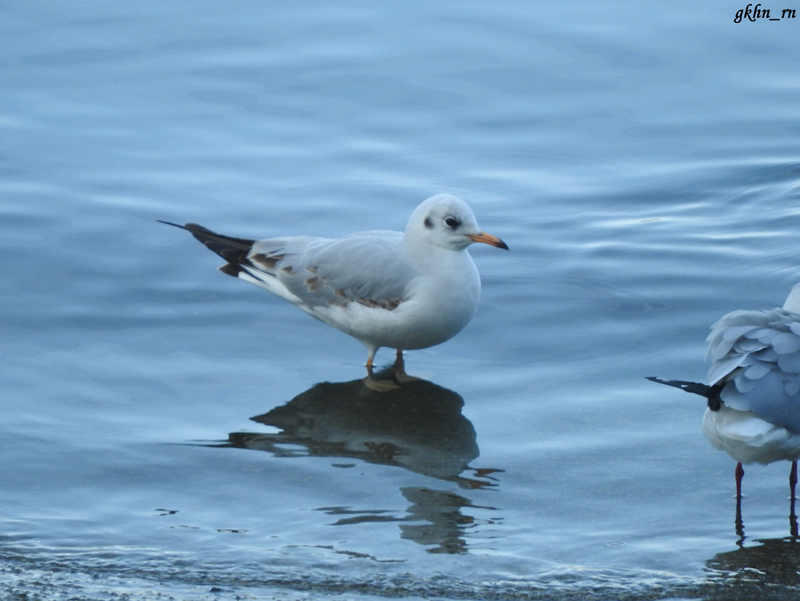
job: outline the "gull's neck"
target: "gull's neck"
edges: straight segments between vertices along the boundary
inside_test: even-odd
[[[464,247],[464,249],[451,249],[434,244],[424,238],[411,235],[407,232],[403,237],[402,246],[404,254],[416,265],[420,268],[424,269],[429,265],[441,267],[444,264],[450,264],[472,259]]]

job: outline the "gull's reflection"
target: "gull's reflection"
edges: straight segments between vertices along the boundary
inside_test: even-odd
[[[765,585],[776,587],[796,587],[800,585],[800,573],[797,568],[800,564],[800,541],[793,537],[755,541],[759,545],[741,547],[733,551],[721,553],[706,562],[707,567],[715,571],[721,572],[727,584],[743,584],[758,585],[759,589]]]
[[[251,433],[230,433],[229,446],[268,451],[278,456],[307,455],[361,459],[367,462],[397,466],[431,477],[455,482],[463,488],[479,488],[494,485],[489,475],[497,470],[472,470],[476,478],[462,477],[461,473],[470,470],[468,463],[480,455],[472,423],[462,415],[463,399],[456,393],[427,381],[395,382],[396,388],[379,393],[366,386],[361,380],[339,383],[320,383],[283,405],[251,419],[260,423],[280,428],[281,432],[273,434]],[[392,372],[382,372],[375,377],[389,381]]]
[[[404,497],[412,504],[407,510],[407,515],[403,517],[396,517],[387,511],[361,511],[340,507],[321,508],[326,514],[338,517],[335,526],[358,524],[370,522],[400,522],[401,538],[413,541],[421,545],[430,547],[426,551],[433,553],[464,554],[468,550],[464,535],[466,529],[475,527],[479,520],[461,512],[462,508],[495,510],[491,507],[483,507],[472,504],[470,500],[454,492],[435,490],[425,487],[405,487],[400,489]],[[499,520],[485,519],[483,524],[494,524]]]
[[[466,490],[495,486],[494,473],[501,470],[470,468],[469,463],[480,455],[472,423],[461,412],[464,401],[457,393],[424,380],[397,381],[390,370],[377,374],[375,378],[394,384],[389,390],[377,391],[358,380],[339,383],[320,383],[283,405],[251,420],[281,429],[279,433],[230,433],[227,446],[266,451],[280,457],[305,456],[348,458],[404,468],[412,472],[454,483]],[[466,551],[466,543],[463,538],[467,528],[474,527],[476,519],[462,512],[463,508],[494,509],[473,505],[469,499],[449,491],[440,491],[425,487],[405,487],[400,491],[411,504],[402,518],[386,510],[356,510],[344,507],[327,507],[319,510],[338,517],[337,525],[367,522],[401,522],[402,537],[426,546],[435,545],[429,552],[460,553]]]
[[[432,553],[466,553],[467,549],[463,537],[464,529],[473,527],[476,521],[474,517],[462,513],[461,508],[476,508],[469,500],[462,496],[449,491],[438,491],[427,488],[409,487],[402,489],[403,496],[413,505],[408,509],[409,515],[406,521],[415,521],[423,523],[401,524],[402,537],[424,545],[436,545],[427,549]],[[488,523],[495,523],[492,519]],[[493,509],[484,507],[481,509]]]

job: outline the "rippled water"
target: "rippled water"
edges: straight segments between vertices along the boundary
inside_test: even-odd
[[[165,3],[29,2],[1,8],[0,219],[3,399],[0,423],[0,589],[7,595],[86,599],[380,598],[514,599],[793,598],[798,591],[798,543],[789,536],[788,463],[750,467],[745,478],[744,541],[734,529],[733,460],[711,448],[700,432],[703,401],[646,381],[648,374],[702,381],[707,326],[730,309],[778,307],[800,275],[797,246],[800,211],[798,20],[732,22],[739,5],[682,2],[644,10],[640,4],[571,2],[542,8],[528,3],[271,3],[206,1]],[[508,241],[512,252],[472,248],[485,288],[480,310],[466,331],[444,345],[407,354],[407,370],[425,380],[381,396],[363,389],[363,346],[264,292],[214,271],[220,260],[185,234],[155,221],[195,221],[234,236],[341,235],[364,229],[401,229],[416,204],[437,191],[467,198],[484,229]]]

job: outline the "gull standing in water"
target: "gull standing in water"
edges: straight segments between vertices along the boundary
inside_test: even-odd
[[[467,249],[471,243],[480,242],[507,250],[508,246],[500,239],[481,230],[471,209],[462,199],[441,193],[422,202],[412,214],[404,232],[386,231],[368,231],[334,239],[304,236],[251,240],[219,235],[200,225],[163,222],[189,231],[198,240],[227,261],[219,270],[264,289],[294,304],[312,316],[361,341],[368,350],[367,364],[368,382],[372,380],[374,356],[380,346],[397,349],[395,372],[399,378],[405,377],[402,350],[427,348],[444,342],[458,333],[469,323],[478,306],[481,286],[478,271]]]
[[[707,339],[709,345],[707,355],[712,361],[706,385],[689,382],[649,378],[706,397],[709,403],[703,418],[703,432],[715,448],[726,451],[737,463],[736,471],[737,510],[741,499],[742,464],[755,463],[767,464],[780,460],[792,461],[790,476],[791,501],[794,508],[797,477],[797,461],[800,457],[800,283],[792,289],[783,307],[765,311],[740,310],[727,314],[714,324]]]

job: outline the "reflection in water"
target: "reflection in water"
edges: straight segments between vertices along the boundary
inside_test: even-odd
[[[736,505],[735,526],[736,532],[739,537],[739,544],[742,545],[746,537],[745,536],[744,522],[742,516],[742,500],[741,496],[737,496]],[[794,538],[798,538],[798,526],[797,517],[795,511],[795,502],[796,500],[793,494],[790,500],[789,528],[790,536]]]
[[[427,488],[408,487],[402,489],[403,496],[413,504],[408,510],[409,514],[408,521],[418,521],[423,523],[401,525],[402,538],[412,540],[422,545],[437,545],[427,550],[432,553],[467,553],[466,544],[462,537],[465,529],[474,526],[476,519],[461,512],[461,507],[476,507],[466,498],[453,492],[432,490]],[[488,523],[495,523],[491,519]]]
[[[800,564],[800,541],[792,537],[782,539],[760,540],[758,546],[742,547],[734,551],[719,554],[706,562],[709,569],[724,573],[726,584],[744,585],[751,583],[759,586],[794,587],[800,586],[800,574],[797,569]]]
[[[412,472],[455,483],[465,491],[497,485],[492,474],[500,470],[469,468],[469,462],[480,455],[473,426],[462,414],[463,400],[457,393],[423,380],[400,382],[394,380],[392,371],[384,371],[374,377],[396,384],[391,390],[379,392],[366,386],[362,380],[339,383],[319,383],[286,404],[251,420],[282,429],[280,433],[230,433],[226,446],[267,451],[279,457],[312,456],[351,458],[373,463],[402,467]],[[424,545],[437,545],[429,552],[466,553],[465,530],[475,525],[475,518],[462,514],[462,508],[494,509],[473,505],[469,499],[452,492],[419,487],[405,487],[400,491],[411,504],[404,517],[399,518],[384,510],[355,510],[339,507],[319,509],[339,518],[335,525],[369,522],[401,522],[402,537]],[[471,471],[470,477],[462,476],[465,471]]]
[[[407,515],[400,518],[394,516],[391,512],[376,510],[372,511],[352,510],[341,507],[322,508],[319,510],[340,518],[332,525],[338,526],[374,522],[405,522],[400,525],[401,538],[413,541],[424,546],[435,545],[427,549],[430,553],[444,553],[459,554],[467,552],[467,546],[463,537],[466,529],[474,527],[478,522],[477,518],[461,513],[461,507],[493,510],[494,508],[473,505],[467,498],[450,491],[435,490],[425,487],[405,487],[400,490],[404,497],[413,504],[407,509]],[[500,520],[484,520],[485,524],[494,524]]]

